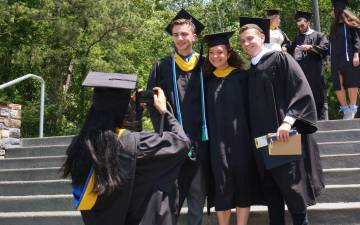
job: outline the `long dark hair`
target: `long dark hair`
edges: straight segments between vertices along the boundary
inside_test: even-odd
[[[229,57],[228,62],[229,66],[230,66],[241,69],[245,69],[245,68],[247,64],[243,59],[230,45],[227,44],[225,45],[228,52]],[[205,60],[203,68],[204,74],[207,77],[211,76],[213,72],[216,68],[212,65],[209,59],[209,49]]]
[[[338,28],[338,24],[342,22],[346,24],[348,27],[353,28],[360,29],[360,19],[353,13],[350,10],[346,9],[339,9],[335,8],[334,11],[334,18],[331,26],[330,37],[334,37],[333,36],[336,32]]]
[[[70,173],[74,184],[83,184],[87,177],[91,168],[94,167],[95,177],[94,192],[100,194],[108,193],[109,194],[121,186],[125,178],[125,172],[121,168],[121,156],[119,153],[124,148],[115,131],[116,128],[121,126],[128,107],[129,102],[126,100],[127,96],[123,96],[124,93],[120,93],[115,90],[111,90],[113,96],[117,96],[117,101],[110,97],[108,103],[102,103],[105,99],[103,97],[109,94],[109,90],[95,90],[94,96],[102,96],[96,104],[94,97],[94,102],[88,113],[83,126],[78,136],[74,138],[67,150],[67,158],[62,168],[63,172],[63,177],[67,177]],[[111,99],[114,100],[109,105]],[[129,93],[128,99],[131,98]]]

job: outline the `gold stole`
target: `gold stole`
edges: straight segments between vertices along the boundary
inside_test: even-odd
[[[82,196],[79,204],[77,208],[75,209],[80,210],[91,210],[95,204],[97,200],[98,196],[97,194],[93,192],[94,185],[95,181],[95,172],[93,169],[92,172],[91,176],[86,185],[86,187],[85,191]],[[120,128],[116,128],[115,132],[117,133],[118,137],[122,137],[120,136],[124,133],[125,129]]]
[[[213,74],[217,77],[220,78],[224,78],[228,76],[232,71],[236,69],[235,67],[230,66],[225,69],[223,70],[218,69],[214,70]]]
[[[175,61],[176,63],[182,71],[187,72],[194,70],[195,66],[196,67],[199,60],[199,55],[198,53],[194,53],[191,57],[189,61],[190,62],[186,62],[181,56],[176,53],[175,52],[174,58],[175,56]]]
[[[275,30],[279,28],[280,27],[276,26],[270,25],[270,29],[273,30]]]

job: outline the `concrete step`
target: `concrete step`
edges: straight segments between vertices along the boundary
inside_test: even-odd
[[[323,155],[343,154],[347,154],[360,153],[360,141],[349,141],[345,142],[330,142],[318,143],[320,150],[320,154]]]
[[[6,158],[1,160],[0,163],[0,169],[7,169],[26,168],[34,168],[55,167],[59,167],[63,164],[65,160],[65,156],[45,156],[43,157],[33,157],[13,158]]]
[[[350,129],[348,130],[339,130],[323,131],[319,131],[314,134],[314,136],[316,140],[318,143],[327,142],[336,142],[355,141],[360,141],[360,129]]]
[[[353,203],[319,203],[316,205],[308,208],[308,215],[310,224],[315,225],[360,225],[360,202],[355,202]],[[268,224],[267,207],[263,206],[252,206],[248,224],[249,225],[264,225]],[[203,224],[210,225],[217,225],[217,219],[213,208],[210,215],[211,216],[205,215],[205,210],[204,208]],[[187,208],[183,208],[181,211],[181,215],[178,222],[178,225],[187,225],[186,220]],[[292,224],[291,219],[287,210],[286,211],[286,224],[288,225]],[[235,225],[235,212],[236,211],[232,210],[231,225]]]
[[[70,136],[56,136],[52,137],[36,138],[26,138],[22,139],[22,146],[26,147],[31,146],[36,146],[55,145],[68,145],[70,144],[72,139],[74,136],[72,135]]]
[[[6,149],[6,153],[5,157],[8,158],[27,157],[48,156],[62,156],[66,154],[67,145],[49,145],[47,146],[26,147],[11,148],[7,150]]]
[[[347,154],[325,155],[321,156],[321,161],[323,168],[323,169],[338,168],[355,168],[359,166],[360,160],[360,153],[356,153],[352,154]]]
[[[56,146],[47,146],[25,147],[14,148],[6,150],[6,158],[18,158],[31,157],[54,156],[63,156],[66,154],[66,150],[68,146],[62,145]],[[322,155],[337,154],[343,154],[360,153],[360,141],[346,141],[344,142],[327,142],[319,143],[320,152]]]
[[[332,185],[351,184],[359,184],[360,178],[360,169],[359,167],[357,168],[338,168],[324,169],[324,174],[325,184],[328,185]]]
[[[80,212],[74,211],[50,211],[46,212],[14,212],[0,213],[0,225],[56,225],[83,225],[82,218],[81,220]]]
[[[74,210],[72,201],[74,197],[70,194],[63,195],[44,195],[22,196],[0,196],[0,212],[27,212],[32,211],[36,212],[43,211],[72,211]]]
[[[360,119],[356,119],[352,120],[334,120],[322,121],[318,121],[317,125],[319,130],[320,131],[339,130],[355,129],[359,129],[360,127]]]
[[[55,167],[53,168],[44,168],[22,169],[18,169],[0,170],[0,180],[5,182],[6,181],[18,181],[16,182],[31,181],[54,180],[55,182],[60,179],[59,167]],[[325,182],[327,185],[346,184],[354,184],[359,183],[360,179],[360,168],[332,168],[330,169],[324,169]]]
[[[11,148],[6,151],[6,158],[30,157],[45,156],[62,156],[66,155],[66,150],[68,146],[66,145],[53,145],[51,146],[45,146],[25,147]],[[346,153],[344,154],[353,153],[360,153],[360,140],[358,141],[332,142],[325,142],[319,143],[320,150],[321,154],[331,154]]]
[[[50,167],[48,168],[39,168],[17,169],[0,169],[0,180],[3,181],[27,181],[46,180],[59,180],[61,176],[60,172],[59,174],[60,167]],[[0,163],[1,165],[1,160]]]
[[[320,203],[314,206],[309,207],[308,213],[309,215],[309,220],[312,225],[358,225],[360,220],[360,202],[355,202],[353,203]],[[43,211],[41,212],[4,212],[0,213],[0,225],[57,225],[83,225],[81,218],[80,213],[75,211]],[[263,206],[252,206],[248,225],[263,225],[268,224],[267,208]],[[210,225],[217,225],[217,219],[213,209],[210,216],[206,215],[204,208],[203,224]],[[183,208],[177,225],[186,225],[187,208]],[[288,225],[292,223],[288,212],[286,210],[286,220]],[[232,218],[231,225],[235,225],[235,216],[232,212]]]
[[[71,180],[42,180],[40,181],[0,181],[0,192],[2,196],[18,196],[39,195],[50,195],[63,194],[67,194],[71,193]]]
[[[326,185],[326,187],[322,194],[320,196],[318,200],[318,202],[325,203],[346,202],[350,203],[351,202],[360,202],[360,184],[355,184],[351,185],[347,184],[345,185]]]
[[[46,193],[42,192],[42,189],[46,189],[46,187],[41,187],[36,191],[32,190],[28,187],[24,187],[24,191],[19,195],[9,195],[12,193],[18,194],[19,184],[14,182],[9,184],[17,185],[13,191],[5,187],[3,187],[4,182],[0,183],[0,193],[6,196],[0,196],[0,212],[12,212],[23,211],[25,212],[30,210],[33,211],[73,211],[72,198],[69,181],[62,181],[65,193],[61,194],[57,193],[56,194],[52,193],[46,196]],[[354,202],[360,202],[360,183],[355,185],[327,185],[325,190],[317,201],[321,203]],[[50,183],[52,182],[38,182],[38,185],[42,184],[46,186],[46,183]],[[4,186],[8,184],[9,182],[4,184]],[[35,193],[34,195],[26,195]],[[24,186],[28,183],[26,181]],[[40,193],[39,195],[35,195],[38,193]]]

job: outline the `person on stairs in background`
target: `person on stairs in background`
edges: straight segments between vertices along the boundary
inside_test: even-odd
[[[358,107],[357,103],[358,95],[358,89],[360,86],[360,64],[359,60],[360,48],[360,20],[356,15],[346,8],[347,4],[347,0],[333,0],[333,6],[334,18],[332,22],[330,34],[330,51],[331,69],[333,85],[338,100],[340,104],[340,110],[343,114],[343,119],[353,119],[357,112]]]
[[[327,110],[325,106],[327,102],[325,79],[323,71],[323,60],[326,56],[328,51],[328,42],[326,37],[324,34],[314,30],[310,26],[310,22],[312,15],[311,13],[302,11],[296,11],[295,17],[299,31],[291,45],[289,52],[299,64],[303,71],[311,88],[315,101],[317,113],[317,120],[324,120],[326,117],[326,112]]]
[[[280,10],[278,9],[268,9],[269,10],[266,10],[267,14],[267,18],[270,19],[270,41],[269,43],[265,43],[265,47],[266,47],[272,50],[281,51],[287,51],[291,44],[291,42],[287,35],[280,29],[281,18],[280,17]]]

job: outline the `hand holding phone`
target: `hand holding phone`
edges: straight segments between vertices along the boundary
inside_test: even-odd
[[[154,92],[150,90],[150,91],[148,90],[144,91],[140,90],[142,91],[138,91],[136,95],[136,100],[140,103],[152,104],[154,99],[153,96],[154,96]]]
[[[166,107],[166,98],[163,91],[160,87],[154,87],[153,90],[154,91],[153,98],[155,108],[162,114],[166,112],[167,108]]]

